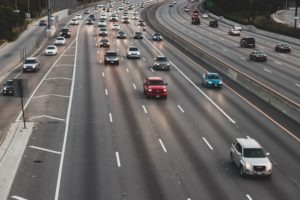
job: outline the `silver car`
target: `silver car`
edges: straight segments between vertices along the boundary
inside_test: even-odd
[[[272,164],[268,157],[269,153],[266,153],[259,143],[255,140],[251,138],[237,138],[232,145],[230,151],[230,161],[236,165],[240,170],[240,175],[243,176],[247,175],[270,176],[272,173]]]

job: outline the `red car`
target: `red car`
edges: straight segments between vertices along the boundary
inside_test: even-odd
[[[157,98],[161,98],[159,97],[166,99],[168,95],[167,87],[167,83],[163,83],[165,82],[159,77],[149,77],[145,79],[144,80],[144,85],[143,83],[144,90],[144,94],[145,94],[147,98],[153,97]]]

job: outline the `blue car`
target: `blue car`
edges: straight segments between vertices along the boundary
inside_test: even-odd
[[[204,74],[203,73],[202,79],[203,85],[209,88],[214,88],[212,87],[218,88],[222,88],[223,83],[221,78],[218,73],[214,73],[208,72]]]

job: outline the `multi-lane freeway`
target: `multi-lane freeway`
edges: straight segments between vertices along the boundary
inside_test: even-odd
[[[222,89],[210,89],[202,85],[201,77],[207,68],[204,61],[191,59],[171,43],[165,40],[159,42],[150,40],[154,31],[147,27],[143,39],[133,39],[134,32],[142,30],[134,19],[128,24],[123,24],[120,20],[121,29],[127,33],[127,39],[116,39],[116,31],[111,30],[113,23],[107,19],[109,49],[99,47],[98,23],[100,15],[107,12],[100,10],[93,10],[96,16],[95,25],[86,25],[87,16],[80,10],[62,21],[61,26],[68,23],[76,13],[84,14],[79,26],[71,26],[72,35],[65,46],[60,46],[58,56],[44,56],[42,52],[39,57],[42,69],[36,73],[23,73],[19,76],[29,80],[30,93],[26,105],[26,119],[35,123],[34,128],[9,194],[9,199],[46,200],[50,199],[73,200],[93,199],[152,200],[187,199],[191,200],[208,199],[214,200],[218,199],[279,200],[283,199],[296,200],[300,195],[300,152],[299,125],[253,95],[244,95],[243,88],[225,81]],[[218,29],[208,28],[208,20],[202,20],[200,26],[191,26],[189,14],[183,12],[186,1],[179,1],[170,9],[167,2],[153,2],[146,4],[144,9],[137,8],[139,12],[150,13],[168,29],[236,67],[289,97],[299,102],[299,59],[299,47],[293,46],[293,52],[287,56],[272,51],[272,45],[278,42],[249,32],[245,33],[257,38],[258,47],[268,51],[269,59],[267,63],[254,64],[248,60],[249,49],[238,48],[238,39],[228,35],[228,27],[221,23]],[[269,157],[273,165],[273,173],[271,177],[240,177],[238,168],[229,162],[229,150],[234,138],[247,137],[256,139],[270,155]],[[145,77],[158,76],[168,83],[168,96],[167,100],[146,98],[143,91],[143,82]],[[153,57],[164,54],[171,62],[171,71],[158,71],[153,69]],[[17,111],[16,106],[19,100],[9,97],[1,97],[1,106],[5,105],[7,119],[12,118]],[[104,54],[107,49],[117,51],[120,57],[119,65],[104,65]],[[141,52],[141,59],[127,59],[126,54],[127,46],[137,46]],[[117,1],[112,7],[117,10],[122,3]],[[198,3],[188,4],[192,10]],[[119,11],[120,18],[124,11]],[[132,0],[131,4],[139,3]]]

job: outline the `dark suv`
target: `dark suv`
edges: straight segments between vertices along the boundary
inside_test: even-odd
[[[218,26],[218,21],[216,20],[211,20],[209,23],[209,27],[213,27],[217,28]]]
[[[62,28],[60,32],[60,36],[62,36],[66,38],[70,38],[71,36],[71,30],[68,28]]]
[[[242,47],[251,48],[255,48],[255,39],[253,38],[241,38],[240,42],[240,46]]]
[[[3,86],[3,95],[12,95],[13,97],[14,93],[14,81],[12,80],[7,80],[5,84]]]
[[[116,51],[106,51],[105,55],[104,56],[104,63],[105,65],[110,64],[120,65],[119,64],[119,57]]]

